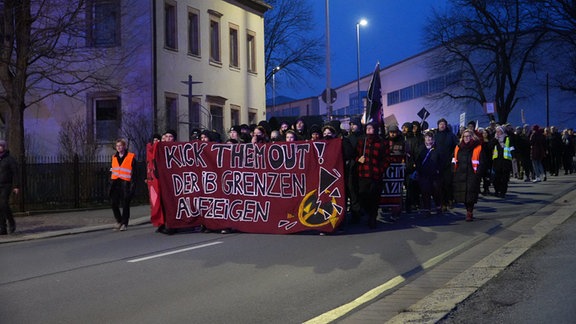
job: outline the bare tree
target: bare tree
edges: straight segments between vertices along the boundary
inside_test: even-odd
[[[76,155],[83,161],[92,161],[96,154],[99,145],[89,141],[89,131],[85,119],[79,117],[65,121],[61,124],[61,128],[58,135],[58,140],[61,151],[60,154],[66,161],[73,161]]]
[[[137,158],[141,161],[145,160],[146,156],[146,145],[151,139],[150,127],[151,123],[150,118],[141,112],[134,111],[125,113],[122,118],[123,119],[121,131],[121,136],[127,139],[130,145],[130,150],[136,153]]]
[[[100,47],[92,42],[94,35],[93,25],[98,23],[97,19],[110,19],[110,17],[100,17],[94,12],[93,1],[77,0],[5,0],[0,5],[0,33],[2,40],[0,44],[0,112],[6,123],[10,149],[16,157],[25,154],[23,114],[26,108],[52,95],[74,96],[88,89],[115,90],[109,81],[121,59],[118,52],[111,48]]]
[[[291,85],[307,83],[307,75],[318,75],[324,58],[322,52],[324,43],[321,36],[315,36],[310,32],[314,24],[311,7],[307,0],[269,0],[268,2],[273,8],[265,13],[265,58],[266,80],[267,85],[271,80],[278,66],[282,71],[284,80]]]
[[[537,52],[547,32],[540,24],[538,17],[542,14],[541,9],[533,0],[452,0],[450,12],[442,13],[435,12],[426,28],[428,44],[434,47],[438,46],[443,55],[435,55],[431,65],[432,71],[445,73],[450,72],[456,77],[448,81],[447,87],[442,95],[457,100],[471,101],[481,105],[487,102],[495,102],[500,122],[506,122],[509,115],[520,99],[522,82],[526,71],[534,67],[538,58]]]
[[[574,76],[576,73],[576,2],[569,0],[548,0],[542,2],[547,10],[548,15],[542,16],[543,25],[550,29],[554,37],[553,47],[552,52],[554,56],[553,61],[560,61],[568,63],[562,65],[562,69],[555,69],[552,78],[553,85],[563,90],[572,92],[576,94],[576,80]]]

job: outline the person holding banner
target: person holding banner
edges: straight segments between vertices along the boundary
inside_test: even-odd
[[[285,133],[285,141],[288,142],[292,142],[296,141],[296,135],[294,131],[292,130],[287,130]]]
[[[350,130],[347,138],[349,142],[354,148],[354,156],[346,165],[346,169],[345,173],[346,179],[346,195],[348,198],[349,206],[349,210],[352,216],[350,221],[357,224],[360,220],[359,214],[356,212],[359,208],[358,191],[358,182],[356,156],[356,145],[364,138],[364,134],[360,118],[356,117],[350,120],[349,127]]]
[[[306,140],[308,136],[307,126],[305,123],[303,118],[298,118],[293,127],[297,136],[297,139],[300,140]]]
[[[158,173],[156,164],[154,157],[158,148],[157,142],[153,142],[152,145],[147,146],[147,161],[148,169],[147,173],[148,181],[148,185],[151,207],[151,221],[152,225],[157,227],[156,232],[164,234],[171,235],[175,233],[175,230],[166,227],[166,223],[164,209],[159,198],[160,194],[160,187],[158,179]],[[162,135],[161,142],[176,142],[177,134],[175,130],[169,129]],[[199,137],[199,130],[197,135],[192,137]]]
[[[269,142],[269,137],[268,139],[267,133],[264,127],[262,126],[257,126],[253,131],[251,143],[255,144],[258,143],[265,143]]]
[[[485,167],[485,159],[482,154],[482,144],[472,129],[465,129],[461,136],[460,143],[455,147],[452,161],[454,175],[453,179],[454,197],[455,202],[460,203],[464,203],[466,210],[466,221],[469,222],[473,221],[473,213],[474,205],[477,203],[480,189],[480,179]]]
[[[136,164],[135,154],[127,151],[127,142],[123,139],[119,139],[115,141],[115,146],[117,153],[112,157],[111,172],[111,182],[109,194],[111,201],[114,217],[117,223],[114,227],[114,231],[126,231],[130,216],[130,203],[135,191],[135,162]],[[122,213],[120,210],[120,204],[122,207]]]
[[[372,122],[365,125],[365,139],[358,142],[357,149],[357,157],[358,193],[360,212],[368,217],[368,226],[371,228],[376,228],[380,194],[383,187],[382,177],[388,165],[389,147],[387,143],[377,134],[378,124]]]

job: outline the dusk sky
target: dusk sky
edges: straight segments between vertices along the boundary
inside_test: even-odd
[[[360,76],[371,74],[377,62],[380,62],[382,68],[424,51],[426,48],[423,43],[423,29],[433,8],[444,10],[447,0],[330,0],[331,84],[333,89],[356,79],[357,74],[356,47],[356,23],[363,18],[367,20],[369,24],[360,27]],[[282,75],[281,70],[276,76],[276,95],[291,97],[297,99],[319,95],[326,87],[326,68],[324,63],[319,67],[322,76],[310,81],[312,88],[305,86],[298,89],[282,88]],[[325,35],[325,0],[308,0],[312,5],[316,22],[316,34]]]

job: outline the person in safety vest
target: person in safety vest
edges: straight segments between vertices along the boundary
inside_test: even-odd
[[[485,159],[481,153],[482,149],[481,143],[473,130],[465,129],[461,135],[460,143],[455,147],[452,161],[454,173],[453,180],[453,194],[455,202],[460,203],[464,203],[466,210],[466,221],[473,221],[473,211],[475,203],[477,203],[480,189],[480,180],[485,164]]]
[[[130,216],[130,202],[133,196],[135,187],[135,165],[136,161],[134,153],[128,152],[127,147],[127,143],[125,139],[118,139],[115,143],[115,148],[117,152],[112,158],[111,170],[111,182],[109,195],[111,200],[113,214],[116,221],[114,228],[115,231],[126,231]],[[120,209],[121,205],[122,211]]]
[[[510,138],[506,133],[502,126],[498,126],[496,129],[496,134],[494,140],[492,156],[492,166],[494,173],[493,185],[495,190],[495,197],[505,198],[512,169],[513,152],[515,149],[511,142]]]

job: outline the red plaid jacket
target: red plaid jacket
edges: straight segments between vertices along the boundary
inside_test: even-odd
[[[366,140],[361,139],[358,141],[357,148],[358,176],[362,178],[370,178],[376,180],[381,180],[385,171],[389,164],[390,151],[388,142],[375,135],[373,136],[367,136]],[[359,163],[358,159],[364,155],[365,159],[364,163]]]

